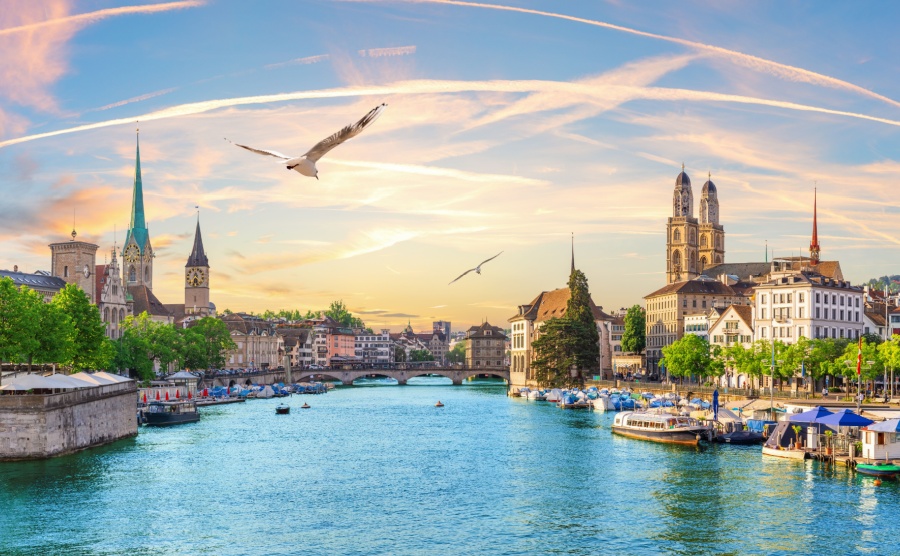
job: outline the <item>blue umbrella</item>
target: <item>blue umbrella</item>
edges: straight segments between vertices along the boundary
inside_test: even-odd
[[[821,419],[834,413],[821,406],[817,406],[812,409],[798,414],[791,415],[788,420],[793,421],[811,423],[816,423],[821,422]]]
[[[844,409],[822,418],[815,422],[828,425],[848,427],[860,427],[872,424],[874,421],[861,416],[853,412],[849,409]]]
[[[713,408],[714,418],[717,422],[717,417],[719,405],[719,396],[718,389],[715,389],[713,393],[712,406]]]
[[[900,432],[900,419],[891,419],[869,426],[867,430],[881,432]]]

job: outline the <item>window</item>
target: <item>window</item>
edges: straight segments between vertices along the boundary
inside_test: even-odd
[[[696,299],[693,299],[692,302],[692,308],[696,308],[697,307],[697,303]]]
[[[707,307],[707,303],[706,300],[703,300],[702,303],[702,308],[706,309],[705,308]]]
[[[760,313],[760,318],[762,319],[766,319],[766,308],[761,308]]]
[[[804,317],[804,308],[802,307],[801,306],[798,310],[798,318],[802,318],[801,319]]]
[[[826,294],[824,297],[824,302],[826,305],[829,304],[829,296]]]
[[[68,272],[68,266],[64,266],[63,278],[68,277],[69,273]]]
[[[837,298],[836,294],[832,294],[832,305],[837,305]]]
[[[798,301],[801,303],[805,302],[804,301],[804,293],[798,293]]]
[[[860,298],[857,297],[856,300],[856,307],[859,308],[860,306]]]
[[[681,240],[681,234],[679,229],[675,229],[673,232],[673,241],[676,242],[680,242]]]
[[[844,302],[845,300],[843,294],[840,298],[840,306],[844,306]]]
[[[791,303],[792,301],[792,294],[788,293],[790,294],[787,294],[787,303]]]
[[[818,292],[816,292],[816,296],[815,299],[816,303],[820,303],[820,293]]]

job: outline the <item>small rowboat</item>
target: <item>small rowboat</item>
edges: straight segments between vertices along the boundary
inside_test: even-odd
[[[858,463],[856,469],[859,473],[879,477],[893,477],[900,473],[900,466],[887,463],[880,463],[870,464]]]
[[[310,406],[306,403],[304,403],[301,407],[301,409],[308,409],[312,406]]]
[[[286,405],[282,404],[278,406],[277,406],[275,412],[276,410],[276,414],[289,414],[290,412],[290,407]]]
[[[442,402],[438,401],[435,405],[435,407],[444,407],[444,404]]]

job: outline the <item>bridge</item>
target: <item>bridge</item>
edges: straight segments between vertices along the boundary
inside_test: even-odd
[[[205,377],[201,380],[200,387],[224,386],[258,384],[273,384],[279,382],[287,382],[296,383],[317,380],[337,380],[350,387],[357,379],[373,377],[394,379],[401,385],[406,385],[409,379],[422,376],[442,376],[450,379],[453,385],[460,385],[469,378],[484,375],[503,379],[508,384],[510,380],[509,368],[490,369],[461,367],[435,367],[404,365],[397,365],[388,368],[376,367],[329,369],[292,368],[289,376],[285,370],[267,370],[234,374],[225,374]]]

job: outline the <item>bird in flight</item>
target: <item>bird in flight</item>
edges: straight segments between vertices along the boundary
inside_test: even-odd
[[[384,102],[370,111],[356,123],[348,125],[339,131],[319,142],[304,154],[298,157],[291,157],[275,151],[260,149],[235,143],[226,138],[225,139],[234,145],[258,154],[275,157],[281,159],[288,170],[294,170],[305,176],[318,178],[318,171],[316,167],[316,162],[329,151],[346,141],[358,135],[367,127],[376,120],[387,105]]]
[[[486,263],[494,259],[504,252],[502,251],[494,256],[482,262],[474,268],[470,269],[466,271],[448,284],[449,285],[457,281],[467,274],[473,271],[480,275],[481,273],[481,267]]]

